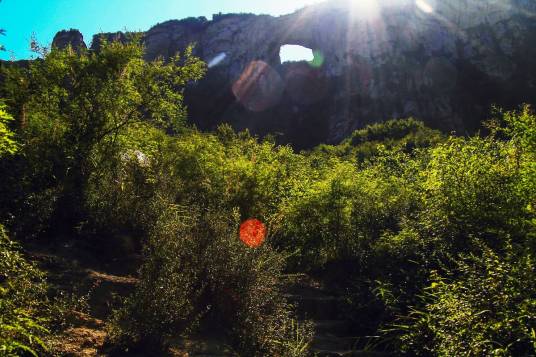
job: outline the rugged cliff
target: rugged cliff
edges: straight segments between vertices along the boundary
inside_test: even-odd
[[[492,104],[510,108],[525,102],[535,103],[536,96],[536,2],[529,0],[444,0],[440,1],[386,0],[375,2],[330,0],[281,17],[244,14],[215,15],[211,21],[201,17],[169,21],[155,26],[143,34],[149,60],[161,56],[168,57],[192,43],[196,44],[195,53],[211,65],[206,79],[188,89],[187,96],[191,120],[203,129],[212,128],[221,122],[229,122],[238,129],[247,128],[260,135],[270,132],[281,133],[280,140],[304,147],[323,142],[337,142],[355,130],[369,123],[394,118],[414,116],[437,128],[462,134],[477,131],[480,121],[487,118]],[[316,55],[313,63],[300,62],[280,64],[279,49],[284,44],[297,44],[313,49]],[[81,35],[70,32],[61,34],[55,42],[56,46],[79,42]],[[126,40],[124,33],[102,34],[109,39]],[[92,49],[98,47],[98,36],[93,39]]]

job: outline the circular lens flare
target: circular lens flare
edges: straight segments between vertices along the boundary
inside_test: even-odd
[[[266,227],[262,222],[257,219],[249,219],[241,224],[239,231],[239,235],[242,242],[251,248],[256,248],[262,245],[265,239],[266,235]]]
[[[236,82],[232,85],[232,91],[237,101],[250,111],[259,112],[266,110],[278,104],[283,93],[284,89],[284,84],[278,73],[270,65],[262,61],[256,60],[249,63]]]

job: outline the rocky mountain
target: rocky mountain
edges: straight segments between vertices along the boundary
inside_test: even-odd
[[[536,103],[536,2],[532,0],[388,0],[368,1],[330,0],[281,17],[245,14],[214,15],[210,21],[205,18],[191,18],[160,23],[142,34],[149,61],[160,56],[168,57],[195,43],[195,53],[207,62],[210,68],[205,79],[189,88],[186,97],[192,122],[202,129],[210,129],[222,122],[228,122],[238,129],[248,128],[256,134],[277,133],[281,142],[290,142],[300,149],[322,142],[338,142],[354,130],[373,122],[412,116],[423,120],[432,127],[463,134],[477,131],[482,120],[488,118],[492,104],[514,109],[519,103]],[[286,44],[300,45],[314,50],[315,58],[312,62],[281,63],[279,48]],[[54,41],[54,46],[61,47],[69,43],[81,47],[83,41],[78,31],[59,32]],[[125,33],[100,34],[93,39],[92,48],[97,50],[102,36],[110,40],[129,40]]]

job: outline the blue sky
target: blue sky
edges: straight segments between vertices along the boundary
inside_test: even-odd
[[[30,54],[28,50],[30,37],[33,32],[40,43],[48,45],[57,31],[62,29],[77,28],[83,33],[85,41],[89,44],[93,34],[100,32],[111,32],[128,29],[133,31],[146,30],[159,22],[193,16],[204,16],[210,19],[213,13],[246,12],[279,15],[289,13],[308,4],[315,2],[315,0],[265,0],[261,1],[253,0],[0,0],[0,28],[6,29],[6,36],[0,37],[0,43],[4,44],[8,52],[0,52],[0,59],[9,59],[14,55],[16,59],[29,58]]]

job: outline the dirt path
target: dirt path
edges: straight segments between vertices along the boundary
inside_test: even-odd
[[[123,255],[122,259],[109,260],[95,252],[87,244],[72,242],[43,247],[39,246],[27,247],[30,256],[47,274],[50,285],[59,292],[71,293],[70,304],[66,310],[70,311],[67,324],[62,335],[54,341],[53,346],[58,355],[75,357],[106,356],[105,345],[107,335],[105,322],[110,316],[113,309],[118,307],[121,300],[132,292],[137,282],[136,271],[141,258],[135,255]],[[311,347],[314,356],[322,357],[353,356],[386,356],[363,350],[363,339],[355,335],[341,308],[343,301],[341,296],[323,286],[321,282],[305,275],[285,282],[285,294],[288,300],[296,305],[299,319],[313,320],[315,328],[315,336]],[[232,355],[220,336],[198,336],[185,339],[177,338],[169,352],[169,356],[184,357],[194,356],[217,357]]]
[[[137,282],[135,275],[136,268],[140,256],[125,256],[122,260],[108,261],[102,260],[93,251],[83,244],[72,242],[47,246],[31,245],[26,247],[31,259],[39,265],[47,274],[47,279],[55,294],[62,294],[65,298],[67,314],[63,333],[51,343],[55,353],[62,356],[105,356],[103,349],[107,336],[105,322],[114,308],[118,306],[120,299],[126,297],[134,288]]]
[[[369,339],[364,336],[359,336],[352,323],[345,314],[343,307],[344,299],[336,290],[326,288],[322,282],[307,275],[303,275],[285,288],[287,300],[296,306],[299,319],[313,321],[315,332],[311,347],[312,354],[316,357],[384,356],[388,355],[372,351],[368,346]]]

